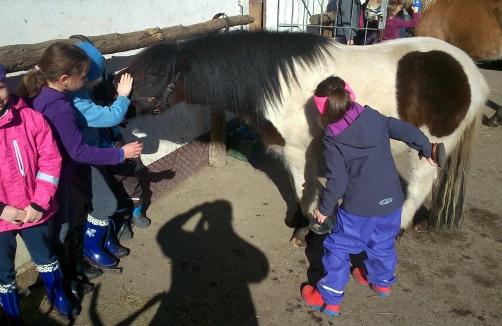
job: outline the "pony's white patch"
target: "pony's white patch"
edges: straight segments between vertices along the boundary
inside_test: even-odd
[[[133,135],[137,138],[143,138],[147,137],[148,134],[144,132],[139,131],[139,130],[136,129],[132,131],[132,135]]]

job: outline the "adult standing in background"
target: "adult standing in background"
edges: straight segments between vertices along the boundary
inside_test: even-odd
[[[358,28],[360,11],[361,7],[360,0],[330,0],[326,8],[326,12],[334,12],[335,14],[334,28],[333,35],[337,41],[343,44],[354,45],[354,39],[356,36]]]

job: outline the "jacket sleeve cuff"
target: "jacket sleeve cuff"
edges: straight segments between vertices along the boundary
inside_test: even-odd
[[[319,212],[323,215],[326,216],[330,216],[332,215],[334,211],[334,206],[331,210],[331,207],[329,208],[324,207],[321,200],[321,202],[318,207]]]
[[[42,207],[37,204],[32,202],[31,204],[30,202],[30,206],[35,210],[39,212],[44,213],[45,211]]]
[[[121,163],[124,162],[124,155],[125,157],[124,152],[125,151],[121,148],[119,148],[120,152],[119,162],[117,163]]]

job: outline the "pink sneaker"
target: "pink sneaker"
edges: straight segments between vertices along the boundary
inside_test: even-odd
[[[329,316],[333,316],[339,314],[340,305],[327,305],[324,301],[322,297],[316,288],[310,285],[305,285],[302,289],[301,293],[303,298],[310,306],[323,313]]]
[[[354,268],[351,273],[353,278],[361,284],[367,286],[368,286],[376,293],[380,296],[383,297],[388,296],[391,292],[392,291],[391,287],[386,288],[377,286],[369,283],[369,282],[366,277],[366,274],[362,269],[358,268]]]

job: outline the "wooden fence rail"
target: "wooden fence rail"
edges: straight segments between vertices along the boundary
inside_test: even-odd
[[[207,22],[186,26],[181,25],[164,28],[154,28],[123,34],[116,33],[97,36],[87,36],[100,51],[104,54],[110,54],[142,48],[161,41],[173,41],[200,36],[220,30],[227,27],[250,24],[254,21],[254,17],[247,15],[242,15],[223,18],[218,18]],[[5,67],[8,73],[27,70],[33,67],[37,62],[46,47],[51,44],[58,41],[73,43],[77,43],[81,40],[71,39],[59,39],[33,44],[26,44],[12,45],[0,47],[0,61]]]

